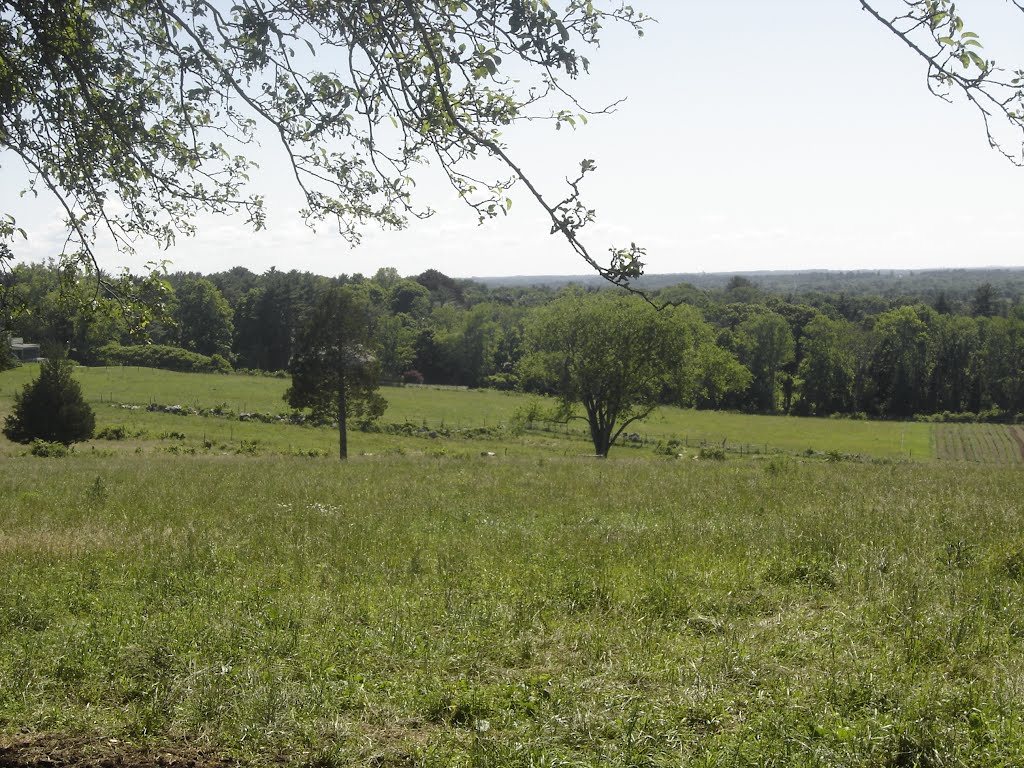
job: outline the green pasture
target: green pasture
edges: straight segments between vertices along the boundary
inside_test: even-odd
[[[1024,526],[1020,472],[969,464],[808,462],[780,455],[764,461],[660,462],[624,450],[605,462],[563,457],[374,456],[343,464],[328,458],[219,455],[100,455],[81,450],[63,460],[8,455],[0,473],[0,759],[24,767],[4,746],[38,737],[107,755],[132,747],[164,755],[187,748],[252,765],[313,766],[1011,766],[1024,764]]]
[[[1022,477],[1015,466],[959,461],[846,461],[844,455],[929,457],[932,425],[744,416],[663,409],[637,428],[644,442],[594,462],[578,433],[508,428],[525,397],[492,392],[395,388],[385,422],[418,425],[404,434],[352,432],[353,461],[337,462],[333,429],[148,412],[145,403],[280,412],[287,380],[116,369],[77,370],[101,428],[124,427],[125,440],[91,440],[64,458],[41,458],[0,438],[0,765],[37,768],[89,755],[90,765],[136,765],[126,751],[153,756],[148,764],[303,766],[511,766],[1008,766],[1024,764],[1024,526]],[[670,438],[682,440],[687,459],[698,443],[761,446],[755,457],[729,453],[726,462],[680,460],[653,449]],[[0,416],[34,369],[0,373]],[[968,424],[954,432],[961,445],[997,445],[992,429]]]
[[[114,408],[119,404],[145,405],[152,403],[210,408],[221,404],[236,412],[286,413],[288,409],[282,397],[289,383],[287,379],[211,374],[186,374],[140,368],[79,368],[75,371],[88,400],[95,406],[99,427],[122,424],[135,431],[145,430],[148,437],[173,432],[185,433],[189,440],[236,448],[259,441],[263,449],[284,452],[311,450],[332,451],[336,441],[329,431],[282,425],[245,424],[215,419],[170,416]],[[644,440],[640,450],[649,454],[656,443],[676,439],[684,443],[680,452],[694,452],[701,443],[744,452],[834,452],[886,458],[928,459],[934,456],[931,424],[760,416],[665,408],[628,428]],[[489,390],[459,390],[423,387],[390,387],[381,389],[389,404],[383,422],[422,425],[429,429],[508,428],[516,415],[533,397]],[[504,434],[479,446],[480,450],[570,455],[588,452],[585,424],[576,420],[568,425],[552,425],[517,436]],[[352,433],[352,449],[354,453],[428,450],[424,440]],[[9,407],[14,392],[35,375],[36,366],[29,365],[0,374],[0,414]],[[442,437],[430,443],[431,452],[453,441]],[[613,453],[631,449],[619,447]]]

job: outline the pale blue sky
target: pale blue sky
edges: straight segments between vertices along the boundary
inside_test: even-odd
[[[923,64],[860,9],[858,0],[720,0],[716,2],[635,1],[658,20],[641,41],[623,32],[610,32],[579,92],[591,104],[629,96],[616,115],[597,118],[573,133],[536,123],[507,135],[512,153],[558,199],[563,179],[585,158],[596,158],[598,170],[585,184],[585,199],[598,210],[598,220],[583,236],[595,257],[633,241],[647,248],[649,273],[787,269],[843,269],[1024,266],[1024,224],[1020,212],[1024,174],[987,147],[980,119],[964,104],[947,105],[926,93]],[[154,257],[170,258],[172,269],[211,272],[242,264],[255,271],[298,268],[325,274],[372,272],[392,265],[405,275],[435,268],[454,276],[583,273],[586,267],[549,229],[538,207],[518,188],[510,216],[477,227],[475,216],[428,170],[421,175],[420,192],[438,214],[399,233],[367,229],[363,244],[353,251],[325,225],[317,235],[308,231],[296,213],[299,203],[269,148],[254,186],[268,196],[269,230],[252,234],[239,219],[203,219],[198,235],[161,254],[143,247],[135,257],[104,251],[104,267],[138,266]],[[56,254],[61,241],[59,215],[46,201],[17,200],[21,179],[4,156],[0,209],[13,212],[32,237],[18,252],[31,260]],[[960,8],[991,48],[1018,53],[1024,17],[1007,12],[1004,0],[963,0]]]

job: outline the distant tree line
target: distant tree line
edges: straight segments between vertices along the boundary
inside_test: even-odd
[[[901,277],[899,294],[852,294],[819,290],[781,293],[737,275],[720,287],[703,289],[683,282],[656,290],[653,299],[678,303],[677,322],[685,325],[685,388],[665,386],[662,400],[703,408],[800,415],[858,415],[901,419],[914,417],[1012,419],[1024,412],[1024,303],[1015,283],[979,283],[969,292],[935,291],[936,279],[931,272],[917,294],[912,278]],[[372,310],[375,359],[384,381],[550,391],[550,385],[529,376],[531,355],[541,346],[536,331],[546,307],[568,291],[586,295],[595,289],[521,285],[488,287],[478,282],[453,279],[433,269],[409,278],[388,267],[369,277],[357,274],[329,278],[299,271],[254,273],[241,267],[210,275],[177,273],[166,276],[170,289],[161,293],[162,313],[147,327],[144,341],[128,330],[132,325],[84,279],[71,279],[54,264],[17,265],[8,276],[7,289],[27,311],[5,321],[8,333],[42,345],[44,354],[63,352],[82,364],[150,364],[189,370],[246,370],[266,372],[286,370],[298,351],[295,342],[322,295],[332,287],[347,286]]]

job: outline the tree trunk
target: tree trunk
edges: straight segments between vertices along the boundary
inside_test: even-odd
[[[339,456],[340,460],[347,460],[348,455],[347,446],[347,400],[344,375],[340,375],[338,383],[337,408],[337,418],[339,433]]]
[[[610,440],[613,423],[609,424],[600,412],[587,408],[589,425],[592,442],[594,446],[596,455],[602,458],[607,458],[608,451],[610,450]]]

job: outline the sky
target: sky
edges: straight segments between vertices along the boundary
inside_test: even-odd
[[[961,101],[948,105],[927,93],[923,63],[860,8],[859,0],[634,0],[634,4],[657,19],[641,40],[625,30],[608,29],[601,49],[591,56],[591,75],[574,87],[585,103],[599,105],[627,97],[614,114],[598,116],[576,131],[555,131],[549,123],[534,123],[507,133],[510,153],[554,200],[564,195],[565,181],[587,157],[598,165],[583,187],[584,199],[599,215],[581,237],[595,257],[634,241],[646,249],[648,274],[774,270],[912,269],[1024,265],[1024,221],[1020,213],[1024,173],[988,147],[980,117]],[[208,273],[243,265],[254,271],[299,269],[329,275],[376,272],[382,266],[412,276],[432,267],[455,277],[585,274],[588,269],[563,240],[551,235],[543,213],[522,188],[513,189],[510,214],[478,226],[476,217],[429,168],[417,175],[419,200],[437,213],[398,232],[366,228],[362,243],[352,250],[327,224],[311,232],[297,213],[302,204],[274,150],[269,145],[257,154],[262,169],[254,178],[253,190],[267,195],[268,229],[252,233],[242,218],[202,217],[197,234],[162,252],[142,244],[133,256],[99,245],[102,267],[139,269],[150,259],[168,259],[170,269]],[[18,197],[26,179],[11,156],[0,154],[0,210],[13,214],[30,235],[15,251],[22,260],[38,260],[57,255],[63,242],[62,219],[52,201]],[[960,9],[992,51],[1018,53],[1024,17],[1002,0],[962,0]]]

